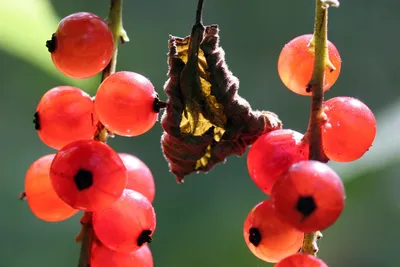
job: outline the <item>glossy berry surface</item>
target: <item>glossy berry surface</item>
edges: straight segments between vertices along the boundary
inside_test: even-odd
[[[265,200],[257,205],[251,210],[246,219],[244,225],[244,235],[245,241],[250,250],[254,255],[263,260],[272,263],[277,262],[286,257],[299,251],[303,241],[304,234],[287,224],[283,222],[276,216],[270,200]]]
[[[110,249],[104,246],[97,246],[94,250],[92,254],[91,261],[91,267],[103,267],[107,266],[118,267],[152,267],[154,266],[152,254],[150,249],[146,244],[137,250],[130,252],[118,252]]]
[[[265,193],[269,195],[271,193],[272,187],[278,177],[290,167],[294,163],[308,158],[308,145],[301,141],[304,135],[292,130],[284,129],[282,130],[276,130],[260,136],[253,144],[250,149],[247,158],[247,165],[250,176],[256,185]]]
[[[127,170],[127,184],[126,189],[130,189],[138,192],[142,194],[151,202],[153,202],[155,195],[155,185],[153,176],[150,170],[146,164],[138,158],[132,155],[124,153],[119,153],[119,157],[120,156]]]
[[[336,221],[344,208],[345,198],[344,186],[339,176],[326,164],[316,161],[302,161],[292,165],[285,174],[276,181],[271,194],[271,198],[277,216],[281,219],[299,230],[307,233],[326,229]]]
[[[311,79],[314,63],[315,54],[313,48],[309,46],[309,44],[313,36],[312,34],[305,34],[297,37],[287,43],[281,51],[278,61],[278,73],[282,81],[287,88],[296,93],[302,95],[311,95],[311,92],[307,92],[306,89]],[[327,67],[325,70],[324,91],[328,90],[336,81],[339,76],[341,68],[341,59],[337,48],[328,40],[328,52],[330,61],[336,69],[332,71]]]
[[[288,257],[284,259],[275,265],[274,267],[328,267],[328,265],[321,260],[311,255],[303,254],[296,254]]]
[[[106,22],[99,17],[93,14],[85,12],[79,12],[68,16],[61,20],[59,24],[56,32],[46,45],[51,53],[52,60],[57,69],[64,74],[73,78],[86,78],[91,77],[99,73],[107,66],[110,61],[114,51],[114,43],[112,34]]]
[[[35,127],[42,142],[55,149],[61,148],[71,142],[81,139],[87,139],[92,138],[96,131],[98,121],[94,113],[94,105],[90,96],[80,89],[69,86],[60,86],[52,89],[45,93],[38,104],[35,115]]]
[[[122,161],[116,152],[107,145],[101,142],[93,140],[80,140],[71,143],[59,150],[55,157],[50,169],[50,175],[53,186],[56,192],[63,200],[74,208],[89,211],[101,210],[110,207],[113,203],[119,199],[126,185],[127,181],[126,169]]]
[[[95,104],[95,108],[101,122],[113,133],[123,136],[137,136],[146,132],[152,128],[157,120],[158,114],[154,109],[154,105],[157,95],[151,82],[145,77],[139,74],[133,72],[121,71],[113,74],[106,78],[99,87],[96,95]]]
[[[126,189],[119,200],[113,204],[110,208],[93,213],[93,224],[94,230],[98,238],[103,244],[111,249],[122,252],[130,252],[138,249],[153,239],[151,237],[156,227],[156,217],[154,209],[151,203],[146,197],[139,193],[130,189]]]
[[[348,162],[356,160],[363,156],[371,146],[376,136],[376,121],[373,113],[362,101],[349,97],[336,97],[325,101],[325,111],[328,121],[323,125],[322,132],[323,149],[326,155],[329,159],[340,162]]]
[[[68,205],[58,197],[52,186],[49,174],[50,167],[55,154],[50,154],[37,159],[28,169],[25,178],[25,193],[28,205],[33,214],[40,219],[49,222],[58,222],[70,218],[79,211]]]

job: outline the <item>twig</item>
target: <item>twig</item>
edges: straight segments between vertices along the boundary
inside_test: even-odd
[[[313,37],[309,44],[314,49],[315,55],[313,73],[307,89],[312,91],[312,98],[310,119],[307,133],[305,138],[307,138],[310,144],[309,153],[309,159],[323,162],[327,162],[328,160],[323,150],[322,146],[321,125],[326,121],[326,116],[323,109],[324,95],[324,74],[326,69],[335,70],[335,69],[329,59],[327,40],[328,8],[330,6],[339,6],[339,1],[316,0],[316,5],[314,31]],[[317,240],[323,236],[320,231],[312,233],[306,233],[302,247],[303,253],[314,255],[316,255],[318,251]]]
[[[118,45],[120,40],[122,44],[130,41],[126,32],[123,27],[122,18],[122,12],[123,0],[110,0],[110,6],[108,16],[108,24],[111,31],[113,35],[114,41],[114,53],[110,62],[107,66],[103,71],[101,81],[103,81],[109,76],[114,73],[115,73],[116,69],[118,50]],[[82,233],[83,237],[80,254],[79,260],[78,267],[90,267],[90,263],[91,251],[93,242],[96,238],[93,230],[91,222],[84,222],[82,225]],[[99,123],[97,132],[94,137],[94,139],[99,141],[106,142],[110,134],[106,128],[100,123]],[[85,213],[88,218],[91,217],[89,213]]]

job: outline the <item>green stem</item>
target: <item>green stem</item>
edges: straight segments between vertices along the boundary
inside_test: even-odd
[[[111,31],[113,35],[114,43],[114,53],[109,63],[103,71],[102,75],[101,82],[105,80],[107,77],[116,72],[117,59],[118,53],[118,46],[120,41],[122,45],[123,43],[129,42],[129,38],[126,32],[123,27],[122,12],[123,0],[111,0],[110,5],[108,17],[108,24]],[[110,134],[106,128],[99,122],[97,132],[94,137],[94,139],[99,141],[106,142]]]
[[[326,68],[333,72],[335,69],[329,59],[327,42],[328,8],[330,6],[339,6],[339,2],[332,0],[316,0],[315,20],[313,37],[309,45],[314,51],[315,55],[313,73],[307,89],[312,92],[312,98],[310,119],[308,129],[306,136],[310,144],[309,153],[309,159],[323,162],[327,162],[328,160],[323,150],[322,145],[321,126],[325,121],[325,116],[323,103],[324,101],[324,92],[323,87]],[[318,251],[317,240],[322,237],[321,231],[320,232],[306,233],[302,247],[303,253],[314,255],[316,255]]]
[[[101,81],[104,81],[105,79],[116,71],[117,58],[118,54],[118,50],[119,40],[122,44],[130,41],[126,32],[123,27],[122,16],[122,12],[123,0],[111,0],[109,10],[107,21],[110,29],[113,35],[114,41],[114,53],[110,62],[107,66],[103,71]],[[90,267],[91,250],[94,240],[96,239],[91,223],[82,226],[82,231],[83,237],[80,254],[78,265],[78,267]],[[100,123],[99,123],[97,132],[93,138],[102,142],[106,142],[109,136],[107,129]]]

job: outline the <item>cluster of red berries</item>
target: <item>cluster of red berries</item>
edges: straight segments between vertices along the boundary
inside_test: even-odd
[[[259,258],[268,262],[277,262],[276,267],[300,266],[327,267],[327,265],[313,256],[298,253],[301,249],[305,233],[310,233],[326,229],[336,221],[344,208],[345,200],[345,193],[343,184],[339,176],[326,164],[318,161],[309,160],[309,141],[307,136],[289,129],[283,129],[274,131],[259,137],[249,150],[247,161],[250,176],[256,185],[271,198],[256,205],[247,216],[244,226],[244,238],[250,250]],[[336,97],[325,101],[324,106],[324,122],[321,129],[323,151],[328,159],[339,162],[346,162],[353,161],[361,157],[371,146],[376,134],[376,122],[373,114],[369,108],[359,100],[349,97]],[[312,76],[315,53],[313,45],[313,35],[309,34],[297,37],[285,45],[281,52],[278,62],[278,73],[283,83],[292,91],[301,95],[312,95],[306,89]],[[338,51],[332,43],[328,42],[329,65],[326,69],[323,90],[328,90],[336,81],[340,73],[341,61]]]
[[[144,133],[153,127],[158,118],[157,95],[152,84],[148,79],[137,73],[122,71],[110,75],[100,84],[94,100],[81,89],[69,86],[58,86],[45,93],[38,104],[34,119],[35,127],[42,142],[52,148],[58,150],[56,154],[46,155],[35,161],[27,171],[25,183],[25,195],[31,211],[39,218],[46,221],[55,222],[69,218],[81,210],[89,217],[98,242],[92,247],[91,260],[91,267],[112,266],[116,267],[139,266],[153,267],[152,254],[146,244],[152,240],[152,235],[156,227],[156,216],[152,203],[155,193],[155,186],[151,171],[142,161],[135,156],[115,151],[98,137],[104,131],[123,136],[136,136]],[[106,22],[94,14],[83,12],[73,14],[62,19],[56,32],[47,43],[54,64],[63,74],[76,78],[92,77],[105,69],[111,60],[114,52],[114,37]]]

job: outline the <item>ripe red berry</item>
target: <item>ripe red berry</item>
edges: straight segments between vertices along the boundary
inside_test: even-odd
[[[96,131],[98,121],[94,113],[94,105],[90,96],[80,89],[69,86],[59,86],[50,90],[43,95],[37,107],[35,115],[35,127],[41,140],[47,145],[55,149],[59,149],[69,143],[81,139],[88,139],[92,137]]]
[[[132,155],[124,153],[119,153],[119,157],[120,156],[127,170],[127,184],[126,189],[130,189],[138,192],[142,194],[151,202],[153,202],[155,195],[155,185],[152,173],[146,164],[138,158]]]
[[[316,161],[302,161],[292,165],[285,174],[277,180],[272,190],[271,198],[276,214],[282,221],[286,222],[299,230],[307,233],[326,229],[335,222],[340,215],[344,207],[345,195],[343,184],[339,176],[326,164]]]
[[[313,35],[311,34],[305,34],[307,35],[302,35],[295,38],[285,45],[280,54],[278,61],[278,73],[282,81],[287,88],[296,93],[302,95],[311,95],[311,92],[307,92],[306,89],[311,79],[314,65],[315,52],[313,47],[309,45]],[[328,40],[328,48],[329,58],[331,62],[336,69],[332,71],[327,67],[325,71],[324,91],[328,90],[336,81],[339,76],[341,68],[341,59],[337,48]]]
[[[49,175],[50,166],[55,154],[50,154],[37,159],[29,168],[26,174],[25,181],[25,193],[28,205],[35,216],[42,220],[50,222],[58,222],[70,218],[79,211],[68,205],[62,200],[61,200],[53,189]]]
[[[54,65],[63,73],[68,76],[75,78],[86,78],[91,77],[99,73],[107,66],[110,61],[114,51],[114,42],[112,34],[106,22],[99,17],[93,14],[85,12],[79,12],[68,16],[61,20],[56,31],[51,40],[47,41],[46,45],[51,53],[51,55]]]
[[[93,140],[80,140],[71,143],[59,150],[54,159],[50,169],[50,175],[53,187],[58,195],[67,203],[75,208],[90,211],[101,210],[110,207],[113,203],[119,199],[127,183],[127,178],[126,169],[122,161],[116,152],[107,145],[101,142]]]
[[[361,157],[371,147],[376,135],[376,121],[373,113],[365,104],[355,98],[347,97],[336,97],[325,101],[325,112],[327,116],[327,123],[324,124],[322,130],[322,136],[324,152],[329,159],[340,162],[347,162],[356,160]]]
[[[137,250],[130,252],[118,252],[110,249],[104,246],[97,246],[94,250],[91,257],[91,267],[102,267],[106,266],[119,267],[154,267],[152,254],[150,249],[146,244]]]
[[[263,260],[269,262],[276,262],[294,253],[298,252],[302,244],[304,235],[303,233],[283,222],[276,216],[270,200],[266,200],[256,205],[256,206],[251,210],[246,219],[244,225],[244,236],[246,244],[254,255]]]
[[[155,110],[155,103],[157,95],[152,84],[148,79],[141,75],[133,72],[122,71],[113,74],[104,80],[98,89],[95,101],[95,108],[101,122],[113,133],[124,136],[137,136],[146,132],[152,128],[157,120],[158,114]]]
[[[151,203],[146,197],[139,193],[129,189],[125,189],[120,199],[107,209],[101,210],[93,213],[93,224],[94,230],[99,240],[106,246],[116,251],[125,252],[130,252],[138,249],[147,243],[152,241],[151,237],[156,227],[156,217],[154,209]]]
[[[321,260],[313,256],[306,254],[294,254],[284,259],[275,265],[274,267],[328,267],[328,265]]]
[[[284,129],[282,130],[276,130],[261,136],[254,142],[249,151],[247,158],[247,164],[250,176],[254,182],[264,193],[269,194],[271,193],[272,187],[278,177],[290,167],[294,163],[308,158],[308,144],[302,142],[303,135],[293,130]]]

